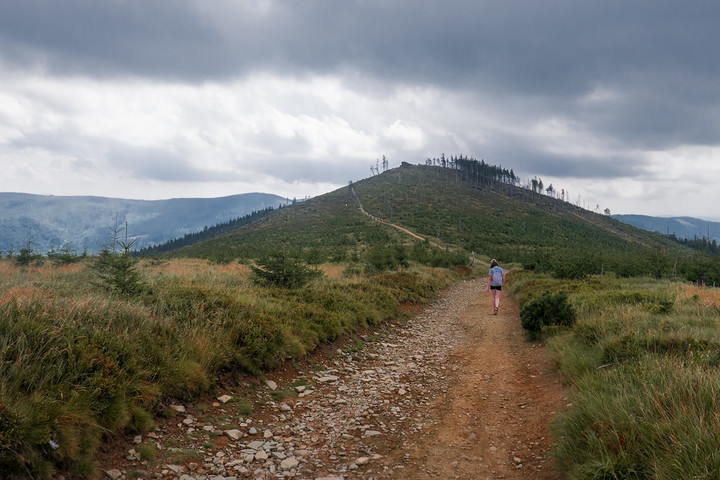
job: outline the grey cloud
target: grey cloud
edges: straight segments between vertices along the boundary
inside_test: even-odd
[[[211,182],[215,181],[226,182],[241,180],[239,174],[213,170],[190,162],[185,155],[168,150],[152,147],[139,147],[117,144],[109,147],[106,156],[108,164],[113,168],[124,172],[134,178],[154,180],[164,182]]]
[[[325,182],[340,185],[346,185],[348,181],[352,181],[371,176],[370,166],[375,166],[375,158],[365,160],[349,159],[334,161],[321,161],[309,162],[307,157],[289,155],[282,158],[278,158],[257,167],[265,174],[270,174],[277,178],[289,183],[298,182],[316,183],[320,178]]]
[[[686,144],[717,145],[720,138],[717,112],[720,108],[720,59],[714,51],[720,42],[720,4],[714,0],[683,2],[660,0],[579,2],[575,0],[502,0],[449,0],[444,2],[409,0],[290,0],[265,2],[267,9],[250,9],[247,2],[184,0],[125,1],[63,0],[27,0],[0,3],[0,59],[19,68],[40,64],[52,74],[70,75],[146,77],[163,81],[200,82],[212,79],[220,81],[262,69],[290,76],[317,72],[372,78],[373,83],[432,85],[450,91],[480,92],[516,103],[528,102],[525,117],[566,116],[610,143],[615,148],[658,150]],[[549,155],[528,140],[495,138],[491,145],[479,145],[475,154],[491,161],[552,172],[578,173],[600,177],[638,175],[644,167],[634,158],[608,158],[596,169],[594,159],[577,159],[564,155]],[[618,91],[619,101],[591,104],[581,100],[599,85]],[[305,149],[301,139],[275,139],[278,150]],[[153,171],[148,164],[137,163],[140,172],[167,179],[171,172]],[[118,158],[160,158],[162,152],[132,152]],[[199,173],[183,164],[171,174],[181,179]],[[443,139],[429,155],[437,155],[453,142]],[[308,170],[297,168],[298,176]]]
[[[503,164],[508,168],[513,168],[515,172],[524,182],[530,176],[587,179],[637,178],[643,179],[648,177],[648,160],[627,154],[617,153],[609,153],[601,157],[584,154],[572,154],[543,151],[543,144],[538,144],[536,139],[526,138],[521,135],[501,135],[494,139],[492,143],[488,145],[475,144],[471,146],[473,151],[482,152],[480,156],[491,164]]]
[[[715,24],[720,5],[707,0],[684,5],[668,0],[585,2],[551,0],[544,2],[509,0],[503,2],[456,0],[447,2],[306,0],[272,2],[269,12],[263,16],[230,2],[223,3],[161,0],[117,2],[27,0],[0,7],[0,29],[4,47],[13,46],[16,53],[30,51],[44,57],[52,69],[78,68],[88,74],[105,70],[138,75],[198,78],[237,74],[262,67],[302,71],[333,71],[344,68],[372,71],[377,75],[449,84],[482,84],[542,93],[583,92],[590,81],[625,78],[629,69],[659,73],[679,68],[712,77],[719,69],[711,50],[719,37]]]

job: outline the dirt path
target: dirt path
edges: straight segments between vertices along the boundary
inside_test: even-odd
[[[410,464],[405,478],[506,479],[557,479],[562,477],[553,468],[548,453],[551,443],[547,423],[566,402],[557,376],[541,345],[527,342],[519,324],[517,305],[506,298],[502,299],[502,307],[497,316],[492,314],[488,295],[482,295],[459,312],[456,320],[462,327],[465,335],[462,341],[452,352],[448,361],[457,373],[450,378],[450,395],[435,402],[436,416],[441,419],[437,429],[393,456],[398,461],[406,455]]]
[[[223,390],[216,397],[193,405],[173,406],[178,415],[160,425],[151,435],[134,438],[134,444],[120,445],[104,459],[103,469],[111,479],[162,478],[188,480],[212,480],[296,478],[345,480],[350,479],[560,479],[547,453],[551,443],[547,424],[566,402],[560,383],[542,346],[526,342],[519,323],[517,307],[504,297],[499,315],[493,316],[483,280],[468,280],[444,292],[437,302],[411,317],[363,334],[316,357],[306,365],[289,366],[271,376],[269,386],[242,385]],[[153,459],[141,459],[140,451],[149,446],[156,452]],[[253,413],[242,412],[248,401],[253,407]]]

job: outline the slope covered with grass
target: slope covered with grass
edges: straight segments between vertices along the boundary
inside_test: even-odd
[[[299,256],[310,263],[333,262],[358,262],[372,245],[403,245],[410,250],[416,240],[391,227],[390,223],[406,228],[431,242],[435,242],[467,258],[473,252],[496,258],[503,262],[519,262],[526,268],[540,272],[552,272],[560,277],[575,278],[612,271],[621,276],[648,275],[696,279],[701,272],[710,284],[720,281],[720,262],[715,258],[683,247],[661,235],[628,225],[608,216],[584,210],[564,201],[501,182],[470,182],[458,171],[448,168],[405,164],[400,167],[358,182],[348,186],[290,207],[279,213],[225,235],[176,251],[174,255],[249,263],[265,252],[277,249],[283,235],[288,235]],[[369,214],[386,222],[374,221],[359,211],[358,199]]]
[[[720,292],[713,288],[703,288],[687,283],[646,278],[619,279],[611,275],[580,280],[565,280],[523,273],[513,277],[511,290],[524,306],[545,291],[566,291],[577,310],[577,321],[572,328],[551,327],[544,332],[555,360],[571,388],[572,398],[567,410],[554,422],[555,454],[569,479],[607,478],[660,479],[698,478],[713,479],[720,477],[720,439],[717,430],[720,414],[717,401],[720,390],[720,310]]]

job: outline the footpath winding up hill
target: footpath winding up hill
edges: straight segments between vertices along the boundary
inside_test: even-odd
[[[409,479],[439,478],[472,479],[516,478],[559,479],[548,453],[551,442],[547,424],[566,402],[558,379],[541,345],[527,342],[521,330],[516,305],[505,297],[499,315],[493,316],[482,279],[462,282],[444,292],[436,303],[407,318],[329,349],[302,367],[287,367],[270,376],[270,382],[253,391],[249,385],[227,389],[205,403],[173,407],[179,413],[151,434],[164,462],[145,463],[130,445],[116,445],[116,453],[105,458],[103,468],[112,479],[139,475],[149,478],[205,479],[210,478]],[[253,414],[242,413],[242,397],[255,405]]]

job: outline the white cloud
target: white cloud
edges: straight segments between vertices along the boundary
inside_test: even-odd
[[[391,124],[387,130],[386,137],[392,142],[397,142],[403,149],[410,150],[421,150],[426,147],[425,135],[421,128],[415,125],[411,125],[406,123],[401,120],[397,120]]]

